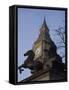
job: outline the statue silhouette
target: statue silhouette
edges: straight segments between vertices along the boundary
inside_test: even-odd
[[[28,50],[24,55],[24,56],[28,56],[26,60],[25,60],[23,65],[22,63],[22,65],[18,67],[20,73],[20,75],[22,71],[24,71],[23,67],[24,68],[28,68],[32,70],[31,73],[34,73],[34,71],[38,71],[38,70],[42,69],[43,66],[41,62],[39,61],[35,61],[33,60],[35,55],[33,51],[34,50]]]

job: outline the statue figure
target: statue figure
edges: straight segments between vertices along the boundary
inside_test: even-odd
[[[23,71],[25,70],[21,68],[29,68],[31,71],[31,73],[35,73],[34,72],[39,70],[42,69],[43,66],[41,62],[39,61],[35,61],[33,60],[35,55],[33,51],[34,50],[28,50],[24,55],[24,56],[28,56],[26,60],[23,62],[25,63],[18,67],[18,68],[20,72],[20,75],[22,71]]]

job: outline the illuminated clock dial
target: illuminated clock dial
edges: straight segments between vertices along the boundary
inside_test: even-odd
[[[36,54],[40,54],[41,48],[37,48],[35,52]]]
[[[35,58],[39,57],[41,54],[41,47],[38,47],[35,51]]]

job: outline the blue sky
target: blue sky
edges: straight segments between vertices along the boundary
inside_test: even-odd
[[[36,42],[36,38],[37,39],[39,34],[39,30],[43,22],[44,18],[45,17],[47,25],[49,29],[50,36],[56,45],[58,40],[59,42],[59,38],[56,34],[54,30],[58,28],[59,26],[63,26],[64,28],[65,22],[65,11],[55,10],[46,10],[34,9],[18,8],[18,66],[22,64],[26,58],[26,57],[23,56],[26,51],[32,49],[32,47],[35,40]],[[22,80],[30,76],[31,74],[29,69],[24,69],[26,70],[21,73],[23,74],[19,74],[19,70],[18,73],[18,81]],[[59,53],[61,55],[63,54],[61,53],[65,51],[64,50],[60,50],[56,52]]]

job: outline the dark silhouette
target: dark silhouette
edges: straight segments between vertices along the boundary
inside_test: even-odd
[[[28,68],[31,69],[31,73],[35,73],[34,72],[39,70],[42,69],[43,66],[41,62],[39,61],[35,61],[33,60],[35,55],[33,51],[34,50],[31,50],[27,51],[24,55],[24,56],[28,56],[26,60],[23,62],[25,63],[18,67],[18,68],[20,72],[20,75],[22,71],[24,71],[23,67],[24,68]]]

